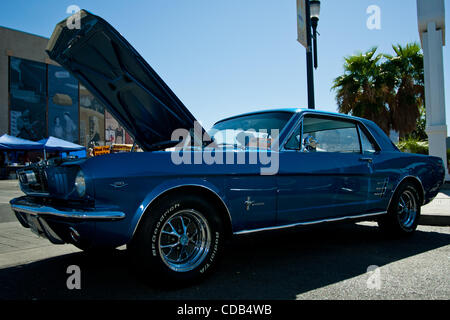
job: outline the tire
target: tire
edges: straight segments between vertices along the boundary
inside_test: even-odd
[[[406,182],[399,187],[393,197],[387,214],[378,220],[379,227],[384,231],[392,235],[401,236],[413,234],[417,227],[420,217],[421,209],[420,198],[417,190],[413,184]]]
[[[180,286],[193,283],[200,280],[209,274],[215,267],[224,247],[225,237],[223,225],[214,207],[208,202],[198,196],[183,195],[174,197],[164,197],[146,213],[129,248],[144,281],[150,284]]]

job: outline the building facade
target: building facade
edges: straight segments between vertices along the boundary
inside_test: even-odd
[[[67,71],[49,58],[45,51],[49,39],[7,28],[0,27],[0,135],[5,133],[22,138],[35,141],[52,136],[88,147],[95,145],[106,145],[116,143],[133,143],[132,138],[105,109],[103,105]]]

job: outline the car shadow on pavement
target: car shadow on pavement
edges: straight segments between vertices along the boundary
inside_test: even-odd
[[[117,250],[106,255],[94,256],[83,253],[73,253],[0,270],[0,300],[65,299],[143,299],[157,300],[161,299],[176,300],[217,299],[294,299],[299,294],[364,274],[371,265],[381,266],[450,244],[450,235],[441,233],[418,231],[410,237],[399,239],[387,238],[376,226],[363,224],[330,224],[323,226],[311,226],[281,231],[276,231],[236,237],[225,250],[223,258],[214,273],[202,282],[188,287],[167,289],[146,284],[138,278],[125,250]],[[68,277],[67,268],[72,265],[80,266],[81,273],[81,289],[69,290],[66,285]]]

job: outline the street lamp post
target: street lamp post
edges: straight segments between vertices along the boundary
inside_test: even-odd
[[[308,109],[315,109],[314,87],[313,64],[313,50],[314,52],[314,68],[317,69],[317,27],[319,18],[320,10],[320,1],[316,0],[305,0],[306,29],[307,45],[306,51],[307,65],[307,75],[308,97]],[[313,48],[312,40],[315,43]],[[313,34],[310,33],[312,28]]]
[[[312,31],[313,31],[312,36],[313,41],[314,57],[314,67],[316,70],[318,65],[317,54],[317,28],[319,19],[320,11],[320,1],[316,0],[310,0],[310,15]]]

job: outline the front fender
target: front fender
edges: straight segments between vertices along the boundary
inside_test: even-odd
[[[167,192],[175,189],[188,186],[193,187],[197,187],[205,189],[215,194],[223,203],[226,208],[228,207],[225,195],[222,191],[223,189],[223,179],[217,178],[212,181],[199,178],[177,178],[175,179],[167,180],[156,186],[144,199],[134,214],[130,224],[128,232],[129,236],[129,239],[132,239],[141,220],[148,207],[158,198]],[[228,213],[230,215],[229,210]]]

